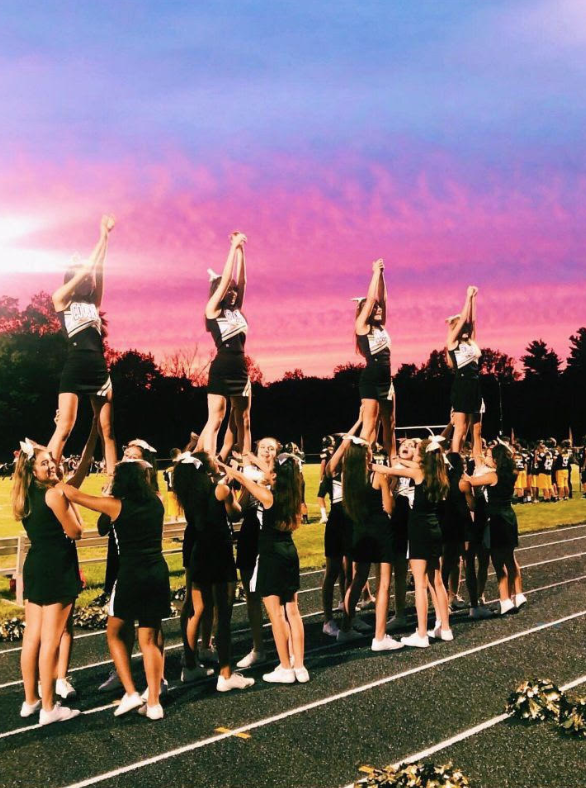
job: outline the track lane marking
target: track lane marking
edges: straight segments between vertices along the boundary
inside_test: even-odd
[[[523,631],[431,662],[424,665],[401,672],[327,697],[233,729],[230,733],[218,734],[133,763],[110,771],[63,787],[64,788],[84,788],[122,775],[216,743],[239,733],[246,733],[335,702],[428,670],[480,652],[559,625],[586,615],[586,609],[544,624],[539,625]]]

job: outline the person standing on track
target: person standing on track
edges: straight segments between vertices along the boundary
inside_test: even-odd
[[[217,450],[217,436],[226,413],[228,401],[233,411],[238,445],[242,453],[251,451],[250,415],[251,405],[251,382],[248,374],[244,349],[248,327],[246,319],[242,313],[246,287],[246,273],[244,249],[247,237],[239,231],[230,235],[230,250],[221,276],[209,271],[211,277],[209,298],[205,311],[206,331],[211,333],[218,352],[211,363],[207,389],[208,419],[201,434],[197,449],[215,457]],[[234,262],[237,271],[233,279]]]
[[[216,641],[219,671],[216,687],[219,692],[226,692],[236,689],[244,689],[253,685],[255,681],[231,670],[231,620],[237,576],[232,544],[232,531],[227,518],[238,519],[241,511],[232,491],[221,474],[218,463],[204,451],[178,461],[174,474],[175,490],[188,522],[193,525],[193,544],[189,564],[193,617],[187,622],[186,633],[185,666],[181,676],[184,682],[193,681],[201,676],[202,668],[195,661],[198,631],[203,615],[215,607],[217,611],[217,624]]]
[[[239,571],[246,599],[247,613],[251,629],[253,644],[252,650],[236,664],[241,668],[247,668],[265,659],[262,622],[262,600],[258,590],[251,590],[251,581],[257,564],[259,547],[259,538],[263,515],[262,504],[244,487],[239,503],[243,511],[243,520],[237,536],[237,548],[236,565]],[[265,437],[258,442],[256,455],[249,454],[242,458],[245,464],[242,473],[256,483],[270,487],[270,481],[274,468],[275,459],[281,448],[280,443],[274,437]]]
[[[463,479],[474,487],[486,485],[488,496],[487,514],[489,523],[491,557],[499,585],[500,613],[504,615],[522,606],[527,600],[521,589],[521,578],[519,565],[515,558],[514,551],[518,544],[518,531],[517,520],[512,504],[516,472],[510,448],[500,440],[493,448],[488,450],[486,460],[487,468],[485,474],[470,476],[464,474]]]
[[[466,300],[461,313],[447,319],[448,329],[446,344],[446,361],[455,373],[451,391],[452,419],[454,427],[451,448],[452,452],[461,452],[463,442],[469,429],[473,432],[473,452],[476,456],[480,452],[481,434],[481,416],[483,409],[483,403],[480,385],[479,371],[480,349],[475,339],[476,331],[476,305],[477,287],[470,286],[467,290]]]
[[[80,712],[55,702],[55,678],[58,674],[60,644],[76,599],[82,587],[75,541],[81,538],[82,526],[76,511],[58,487],[57,466],[48,450],[26,439],[22,444],[15,470],[12,500],[14,519],[22,522],[31,544],[23,568],[26,627],[21,655],[21,665],[25,695],[20,713],[21,717],[30,717],[40,710],[40,725],[64,721],[77,716]],[[39,677],[42,699],[38,694]]]
[[[376,593],[375,616],[375,632],[371,645],[372,651],[384,651],[402,648],[401,644],[386,634],[391,570],[393,559],[393,542],[389,517],[392,510],[392,498],[387,477],[377,472],[380,466],[373,466],[373,472],[369,474],[369,467],[372,462],[372,449],[366,439],[348,435],[344,439],[345,446],[342,489],[343,505],[352,522],[353,531],[352,556],[355,566],[352,582],[346,593],[343,627],[337,635],[338,642],[348,642],[360,635],[355,630],[354,614],[357,602],[367,580],[371,564],[379,564],[379,580]]]
[[[223,466],[227,474],[238,482],[262,504],[262,525],[259,538],[259,554],[257,568],[251,582],[251,588],[259,593],[263,600],[270,619],[277,652],[280,662],[272,672],[263,675],[263,680],[272,683],[309,682],[309,674],[304,665],[304,628],[298,605],[298,593],[300,585],[299,559],[291,533],[298,528],[301,521],[302,487],[301,459],[289,453],[281,453],[276,457],[270,487],[259,484],[232,467]],[[290,644],[293,652],[293,660],[290,654]]]
[[[106,473],[111,477],[116,460],[116,448],[113,429],[113,410],[112,387],[105,359],[102,334],[103,324],[99,311],[103,296],[103,268],[107,250],[109,235],[115,224],[113,216],[105,215],[101,219],[99,240],[87,264],[76,264],[69,269],[65,276],[64,284],[53,293],[52,300],[68,340],[68,352],[59,387],[58,419],[54,433],[47,448],[58,465],[67,440],[75,424],[80,395],[89,394],[94,414],[98,419],[106,466]]]
[[[438,506],[447,497],[449,486],[445,463],[440,441],[444,438],[435,437],[421,442],[416,457],[420,467],[413,468],[390,468],[380,465],[373,465],[372,469],[382,475],[401,476],[413,479],[415,484],[414,501],[408,520],[408,546],[410,565],[415,583],[415,598],[418,627],[413,634],[400,640],[402,644],[422,648],[429,646],[429,636],[449,642],[453,637],[449,622],[449,613],[447,593],[443,583],[440,568],[442,549],[442,536],[438,518]],[[427,630],[428,601],[427,595],[429,588],[436,613],[436,624],[432,630]]]
[[[371,445],[376,442],[379,426],[382,422],[383,444],[388,456],[392,457],[396,454],[395,441],[395,393],[391,375],[391,339],[385,327],[387,315],[387,294],[384,276],[384,261],[380,259],[372,263],[372,276],[366,298],[357,299],[355,330],[356,351],[365,359],[366,365],[360,374],[359,388],[361,400],[362,420],[362,429],[360,435]]]
[[[108,516],[118,545],[120,565],[110,600],[107,630],[108,645],[125,693],[113,715],[119,716],[136,709],[152,720],[163,719],[164,712],[159,700],[164,664],[162,652],[158,644],[162,619],[170,614],[169,570],[162,554],[164,507],[160,498],[153,490],[149,481],[149,474],[152,469],[144,460],[126,459],[115,465],[111,497],[98,497],[86,494],[68,485],[58,485],[68,500]],[[148,689],[146,706],[136,689],[131,672],[130,659],[125,638],[125,630],[138,619],[138,638],[142,654]]]

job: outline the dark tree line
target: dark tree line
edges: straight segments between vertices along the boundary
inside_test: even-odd
[[[483,395],[487,406],[484,433],[491,435],[514,428],[516,435],[531,439],[552,436],[566,438],[569,427],[578,441],[586,432],[586,327],[580,328],[570,339],[570,352],[563,370],[561,358],[540,339],[530,342],[522,359],[523,371],[518,371],[513,358],[496,350],[483,347],[482,366]],[[0,296],[0,459],[8,460],[24,435],[45,443],[52,433],[59,379],[66,352],[66,343],[47,293],[38,293],[22,311],[16,299]],[[161,367],[151,355],[131,350],[119,354],[107,347],[114,390],[116,438],[120,444],[140,435],[159,448],[161,458],[168,455],[170,448],[183,445],[191,429],[199,431],[206,419],[206,395],[201,370]],[[354,422],[359,404],[358,383],[361,364],[347,364],[335,368],[332,378],[306,377],[300,369],[285,373],[283,379],[264,386],[260,368],[250,359],[253,384],[253,433],[257,437],[271,433],[284,441],[303,441],[306,452],[318,451],[323,434],[347,429]],[[401,364],[394,377],[397,399],[397,424],[445,424],[449,413],[449,395],[452,377],[442,350],[434,350],[422,365]],[[89,427],[90,407],[84,403],[67,451],[80,451]]]

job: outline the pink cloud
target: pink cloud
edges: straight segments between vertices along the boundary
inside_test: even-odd
[[[328,374],[337,363],[353,360],[351,297],[366,291],[371,260],[382,255],[387,261],[394,368],[404,361],[419,362],[443,342],[443,317],[459,308],[468,282],[479,284],[480,342],[518,356],[529,341],[540,335],[565,356],[568,336],[584,321],[580,292],[585,276],[578,268],[584,246],[586,180],[552,170],[529,175],[521,169],[468,171],[441,152],[426,152],[415,169],[401,160],[388,167],[348,154],[321,163],[310,157],[267,156],[255,166],[220,159],[205,166],[176,153],[144,167],[132,160],[103,164],[72,160],[58,167],[23,157],[0,174],[0,212],[22,218],[22,233],[3,236],[0,222],[0,291],[26,299],[35,291],[55,289],[68,256],[76,249],[87,255],[95,239],[100,212],[113,209],[119,219],[109,254],[105,305],[110,321],[110,341],[115,348],[136,347],[162,358],[166,352],[198,343],[204,357],[212,345],[201,320],[207,292],[206,267],[221,268],[227,251],[227,235],[235,226],[248,233],[249,291],[246,308],[251,325],[248,349],[270,379],[297,365],[309,373]],[[35,274],[25,273],[38,260]]]

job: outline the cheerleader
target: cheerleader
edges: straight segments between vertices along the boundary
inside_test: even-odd
[[[219,672],[216,687],[217,691],[226,692],[236,689],[244,689],[253,685],[255,681],[231,670],[231,634],[230,627],[237,575],[232,546],[232,532],[227,518],[238,519],[241,510],[231,490],[221,475],[217,462],[206,453],[202,452],[180,458],[174,473],[174,488],[187,520],[193,529],[193,545],[189,561],[189,574],[193,615],[187,626],[187,647],[184,654],[185,666],[182,676],[182,681],[191,681],[200,676],[202,669],[195,662],[198,629],[205,611],[217,610],[217,624],[216,641]]]
[[[89,395],[94,412],[99,422],[107,473],[111,477],[116,459],[116,448],[113,430],[112,387],[105,360],[102,333],[103,324],[99,312],[103,295],[103,270],[109,235],[115,224],[113,216],[102,216],[100,228],[100,237],[87,264],[76,264],[67,271],[63,285],[53,293],[52,300],[67,338],[68,350],[59,388],[58,420],[55,431],[48,445],[48,449],[58,465],[61,458],[65,444],[76,422],[79,398],[83,394]]]
[[[170,457],[172,464],[163,471],[163,475],[167,488],[167,505],[169,522],[174,523],[179,521],[182,517],[182,512],[173,489],[173,471],[178,458],[181,454],[181,450],[177,448],[173,448],[170,452]]]
[[[16,465],[12,493],[13,514],[16,520],[22,522],[31,544],[24,563],[23,574],[26,624],[21,655],[21,665],[25,696],[20,713],[21,717],[29,717],[40,711],[40,724],[44,725],[71,719],[81,713],[54,701],[56,692],[63,695],[63,678],[54,681],[59,674],[60,645],[73,609],[75,600],[82,588],[75,541],[81,538],[82,528],[79,516],[58,487],[57,466],[48,450],[27,440],[20,443],[21,449]],[[40,683],[42,702],[38,692],[39,678]]]
[[[352,548],[352,558],[355,564],[353,580],[345,596],[345,612],[343,626],[337,636],[338,642],[345,642],[360,636],[353,620],[359,596],[368,578],[371,563],[380,564],[375,607],[375,632],[371,645],[372,651],[383,651],[399,649],[402,645],[386,634],[391,570],[393,559],[393,543],[389,518],[392,508],[392,497],[386,476],[377,472],[381,466],[373,466],[373,472],[369,474],[369,467],[372,461],[372,450],[367,439],[347,435],[344,440],[346,447],[344,456],[342,494],[344,507],[352,522],[353,531]]]
[[[262,632],[262,601],[259,592],[250,588],[258,557],[259,536],[263,517],[263,510],[261,502],[244,487],[239,503],[243,511],[243,519],[237,538],[236,566],[239,571],[245,594],[248,619],[250,624],[253,643],[251,651],[236,664],[241,668],[247,668],[265,659],[265,653]],[[260,440],[257,445],[257,456],[250,454],[243,457],[244,463],[251,463],[244,466],[243,474],[260,485],[270,486],[270,479],[273,472],[275,459],[281,447],[275,438],[267,437]]]
[[[351,547],[352,543],[352,522],[344,509],[342,489],[343,481],[342,474],[339,468],[347,446],[346,442],[340,439],[331,458],[326,465],[323,479],[320,486],[320,492],[329,494],[331,503],[330,512],[327,518],[324,536],[324,549],[326,565],[322,586],[322,601],[324,616],[323,633],[331,637],[337,637],[339,628],[333,617],[333,598],[335,583],[339,581],[341,599],[345,600],[346,590],[350,585],[352,577]],[[347,434],[354,436],[361,424],[361,417]]]
[[[259,552],[257,568],[251,585],[261,596],[269,616],[278,656],[280,661],[275,670],[262,676],[265,682],[290,684],[296,681],[302,683],[309,681],[309,674],[304,665],[304,628],[298,605],[298,591],[300,586],[299,559],[291,533],[300,526],[301,516],[302,489],[301,460],[296,456],[288,453],[281,453],[276,457],[270,487],[259,484],[233,468],[223,466],[227,474],[235,479],[262,504],[262,525],[259,537]],[[290,657],[289,643],[294,657]]]
[[[467,291],[466,300],[461,314],[448,318],[448,331],[446,343],[446,356],[448,365],[456,372],[451,391],[451,400],[454,428],[452,439],[452,452],[460,452],[467,432],[472,427],[475,455],[480,451],[481,431],[481,415],[483,408],[479,375],[479,362],[481,351],[475,340],[476,326],[476,296],[478,291],[476,287],[470,286]]]
[[[251,397],[251,385],[247,369],[244,349],[248,327],[247,321],[241,311],[244,300],[246,285],[246,274],[244,248],[247,238],[241,232],[234,232],[230,237],[230,250],[221,276],[209,271],[211,279],[209,299],[205,311],[206,331],[211,333],[218,352],[211,363],[207,388],[208,419],[200,438],[198,449],[202,449],[212,456],[216,455],[217,436],[226,413],[228,400],[234,413],[238,444],[243,454],[251,450],[250,419]],[[236,279],[232,278],[234,263],[236,261]]]
[[[122,461],[115,466],[111,497],[98,497],[86,494],[68,485],[59,485],[68,500],[108,516],[118,545],[120,565],[109,603],[107,633],[109,649],[125,693],[113,714],[118,717],[135,709],[152,720],[163,719],[164,712],[159,700],[164,665],[161,650],[158,644],[162,619],[170,614],[169,571],[162,553],[164,506],[159,496],[154,492],[149,481],[149,474],[153,469],[143,460],[132,459]],[[141,650],[148,689],[146,705],[136,689],[131,672],[130,657],[125,639],[125,631],[138,620],[138,639]]]
[[[385,326],[387,311],[387,296],[383,260],[379,259],[372,264],[373,273],[366,298],[358,298],[355,323],[356,352],[364,357],[366,365],[361,373],[359,387],[363,417],[362,430],[360,436],[372,444],[376,441],[379,423],[382,423],[384,447],[389,457],[396,455],[394,431],[395,421],[395,394],[391,376],[391,341]]]
[[[408,523],[408,546],[410,565],[415,583],[415,598],[418,628],[411,636],[401,638],[402,645],[424,648],[429,646],[429,637],[450,641],[454,639],[449,622],[449,613],[447,593],[441,577],[440,564],[442,552],[442,537],[438,519],[438,506],[447,496],[449,489],[447,474],[439,436],[420,442],[416,458],[420,467],[399,469],[378,465],[371,466],[380,475],[409,477],[414,480],[414,500]],[[428,601],[427,597],[428,585],[436,613],[436,624],[432,630],[427,631]]]
[[[500,615],[505,615],[525,604],[527,600],[521,589],[520,569],[513,552],[518,545],[518,532],[517,519],[512,506],[512,502],[515,480],[515,469],[510,448],[500,440],[495,447],[488,450],[486,461],[487,468],[485,473],[471,477],[465,474],[462,478],[474,487],[486,485],[488,497],[487,513],[490,531],[490,547],[492,562],[496,573],[499,586],[500,606]]]

